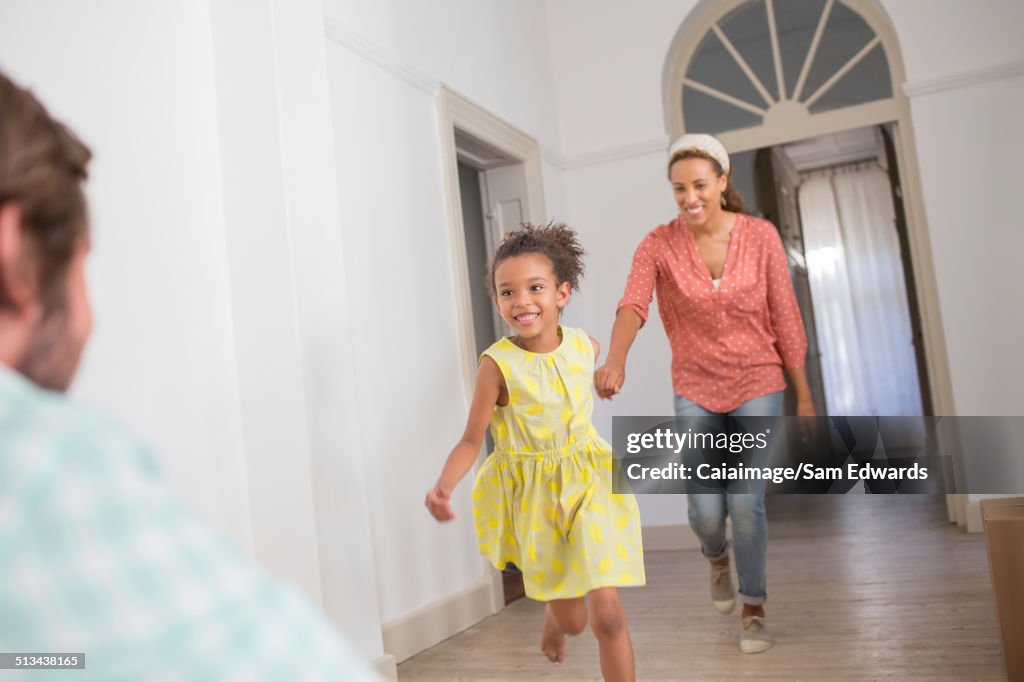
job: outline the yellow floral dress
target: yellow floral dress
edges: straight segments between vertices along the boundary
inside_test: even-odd
[[[478,471],[472,491],[474,520],[480,551],[500,570],[510,561],[523,571],[526,595],[540,601],[580,597],[597,588],[613,586],[636,586],[645,584],[640,518],[636,501],[631,494],[612,494],[611,479],[613,456],[612,449],[591,424],[594,354],[590,339],[584,331],[561,326],[562,341],[556,351],[536,354],[518,347],[506,337],[483,352],[498,364],[509,392],[508,406],[495,406],[490,423],[495,449]]]

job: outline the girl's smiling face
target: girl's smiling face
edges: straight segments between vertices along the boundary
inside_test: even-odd
[[[527,346],[527,350],[535,352],[549,352],[559,345],[557,330],[559,313],[568,301],[570,290],[568,282],[558,283],[551,260],[541,253],[527,253],[505,259],[498,264],[495,270],[495,302],[503,319]]]

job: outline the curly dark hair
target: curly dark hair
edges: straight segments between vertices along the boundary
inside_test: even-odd
[[[568,283],[571,290],[579,290],[579,284],[584,272],[583,257],[585,253],[574,230],[561,223],[551,222],[544,226],[521,224],[520,228],[506,235],[496,252],[490,268],[486,284],[491,297],[496,295],[494,280],[497,266],[506,259],[532,253],[538,253],[547,257],[552,264],[557,284]]]

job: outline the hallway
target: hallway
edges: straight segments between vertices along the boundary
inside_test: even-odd
[[[946,521],[945,501],[939,496],[769,496],[769,623],[777,645],[763,654],[747,656],[738,651],[739,615],[719,616],[707,601],[707,564],[696,550],[647,553],[648,587],[622,591],[636,653],[638,680],[910,680],[1005,680],[983,534],[969,535]],[[570,641],[566,663],[556,668],[547,663],[538,648],[542,606],[523,598],[490,619],[399,665],[399,680],[600,680],[596,645],[589,631]]]

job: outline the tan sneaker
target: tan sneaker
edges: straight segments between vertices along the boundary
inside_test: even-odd
[[[740,648],[743,653],[751,654],[762,652],[770,648],[773,644],[773,638],[767,630],[764,617],[760,616],[749,616],[742,619],[742,630],[740,638]]]
[[[736,595],[731,576],[730,563],[722,565],[711,563],[710,589],[713,605],[719,613],[728,614],[734,610],[736,602]]]

